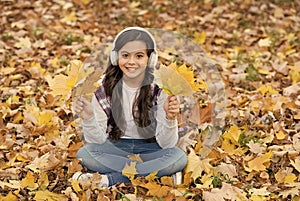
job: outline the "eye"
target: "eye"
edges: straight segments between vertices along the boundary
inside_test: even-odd
[[[128,53],[123,53],[121,54],[122,58],[127,58],[128,57]]]
[[[142,54],[138,54],[137,57],[138,58],[140,59],[144,57],[144,55]]]

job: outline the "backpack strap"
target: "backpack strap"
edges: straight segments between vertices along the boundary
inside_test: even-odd
[[[109,117],[111,109],[111,102],[110,98],[106,96],[104,87],[102,81],[100,85],[98,88],[94,93],[100,105],[108,117]]]

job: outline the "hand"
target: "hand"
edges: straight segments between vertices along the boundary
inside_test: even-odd
[[[79,114],[80,117],[84,120],[86,120],[92,118],[94,114],[91,102],[90,102],[86,99],[82,97],[81,97],[74,101],[74,110],[75,114]]]
[[[164,105],[164,109],[166,113],[166,118],[169,120],[175,120],[177,116],[178,115],[180,110],[179,109],[179,101],[178,101],[176,96],[168,96],[168,97],[165,102]]]

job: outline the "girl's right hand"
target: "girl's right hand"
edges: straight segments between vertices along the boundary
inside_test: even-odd
[[[83,120],[87,120],[93,117],[94,115],[92,106],[91,102],[90,102],[86,99],[83,97],[81,97],[74,101],[74,110],[75,114],[78,114]]]

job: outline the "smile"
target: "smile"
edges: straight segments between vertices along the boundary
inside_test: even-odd
[[[137,70],[139,68],[135,67],[126,67],[127,71],[129,72],[133,72]]]

